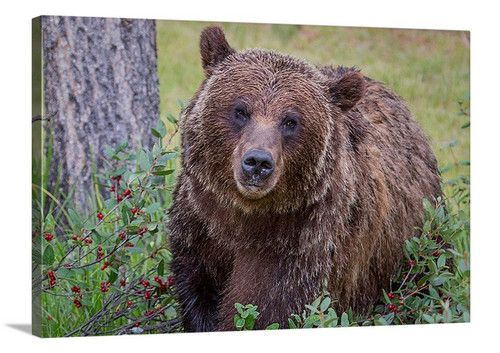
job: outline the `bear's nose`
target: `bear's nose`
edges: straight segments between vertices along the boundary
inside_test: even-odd
[[[271,175],[274,169],[275,163],[271,154],[267,151],[259,149],[251,149],[243,156],[242,161],[242,169],[245,176],[254,181],[261,181],[265,179]]]

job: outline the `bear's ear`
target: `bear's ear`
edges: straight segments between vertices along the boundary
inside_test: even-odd
[[[356,71],[352,71],[345,73],[339,80],[331,80],[328,84],[329,93],[333,103],[343,111],[347,111],[356,105],[363,95],[366,85],[365,80],[362,74]]]
[[[201,34],[200,43],[200,49],[202,61],[202,66],[208,78],[212,73],[214,68],[228,56],[234,53],[236,51],[231,48],[226,40],[224,33],[221,27],[217,26],[212,26],[204,29]]]

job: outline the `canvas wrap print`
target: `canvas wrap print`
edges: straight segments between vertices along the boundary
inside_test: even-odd
[[[270,24],[222,23],[134,19],[44,16],[33,19],[32,214],[33,334],[43,337],[58,337],[212,331],[262,330],[470,322],[470,243],[469,32]]]

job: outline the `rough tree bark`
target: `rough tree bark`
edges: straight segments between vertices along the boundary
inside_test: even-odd
[[[83,207],[91,194],[92,182],[92,157],[95,162],[98,171],[103,167],[102,157],[105,145],[116,146],[125,137],[129,137],[129,144],[133,149],[139,143],[144,147],[149,147],[153,144],[149,131],[159,116],[159,95],[158,84],[155,22],[150,20],[99,18],[62,17],[43,16],[42,20],[45,108],[45,116],[56,114],[53,120],[54,145],[49,175],[49,191],[56,194],[62,190],[66,195],[76,182],[74,202]],[[59,190],[53,190],[60,170]]]

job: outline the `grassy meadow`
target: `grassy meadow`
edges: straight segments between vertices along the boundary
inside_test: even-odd
[[[469,37],[468,32],[420,30],[290,25],[222,23],[228,42],[234,49],[259,48],[271,49],[303,58],[316,65],[335,65],[354,66],[367,76],[384,83],[404,98],[429,138],[441,167],[458,161],[470,159],[470,141],[469,130],[459,128],[468,119],[455,115],[459,108],[455,103],[470,91],[470,70]],[[179,110],[178,99],[184,102],[192,96],[203,78],[198,45],[201,30],[212,22],[157,21],[158,68],[160,83],[161,111],[176,115]],[[443,145],[456,139],[459,141],[451,155],[449,149],[440,150]],[[448,176],[462,172],[459,168],[454,168]]]

